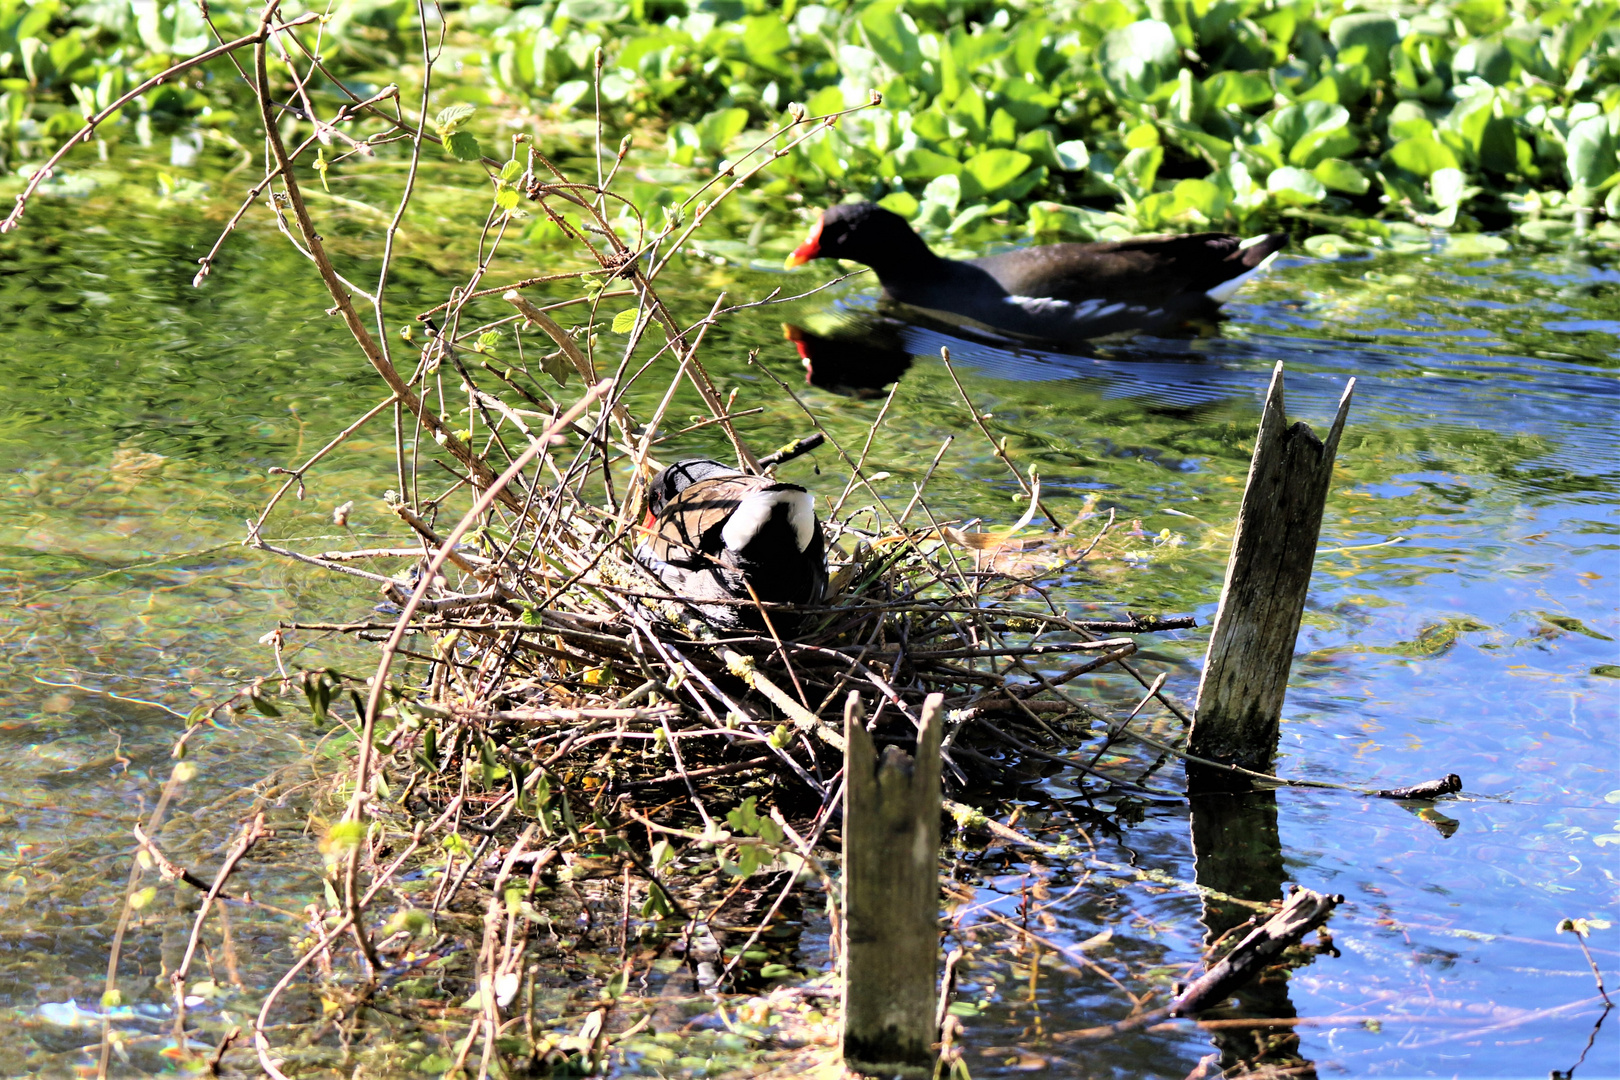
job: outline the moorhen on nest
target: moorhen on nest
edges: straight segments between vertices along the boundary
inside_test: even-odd
[[[799,486],[741,472],[709,459],[687,459],[668,466],[650,479],[646,536],[635,556],[679,596],[692,601],[742,601],[738,603],[697,603],[698,611],[710,622],[725,628],[765,629],[753,596],[766,603],[815,604],[822,599],[827,579],[823,538],[810,492]],[[800,621],[795,614],[777,611],[769,615],[778,633],[792,633]]]
[[[872,203],[830,206],[785,264],[790,269],[816,258],[842,258],[865,264],[876,272],[887,299],[941,314],[951,321],[968,320],[1000,331],[1057,341],[1075,341],[1131,330],[1163,332],[1177,329],[1188,320],[1210,315],[1250,277],[1262,270],[1288,241],[1284,234],[1267,234],[1249,240],[1217,233],[1148,237],[1098,243],[1066,243],[1032,247],[960,262],[935,255],[902,217]]]

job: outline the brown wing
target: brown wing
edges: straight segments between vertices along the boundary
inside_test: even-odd
[[[731,476],[709,478],[692,483],[666,506],[655,522],[647,544],[655,558],[679,566],[692,567],[723,560],[725,549],[720,535],[727,520],[746,495],[772,483],[764,477],[738,474]]]

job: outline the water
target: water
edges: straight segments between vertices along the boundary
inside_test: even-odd
[[[1048,1068],[1061,1075],[1187,1076],[1212,1049],[1209,1034],[1185,1024],[1091,1043],[1063,1035],[1123,1017],[1129,1003],[1106,979],[1047,956],[1032,984],[1030,945],[987,917],[1036,906],[1031,929],[1067,948],[1113,931],[1085,954],[1139,994],[1183,976],[1201,955],[1205,931],[1247,913],[1175,885],[1224,873],[1225,893],[1270,900],[1290,881],[1347,897],[1329,925],[1339,956],[1320,955],[1225,1014],[1308,1017],[1285,1050],[1340,1075],[1515,1076],[1620,1072],[1615,1021],[1604,1026],[1592,973],[1562,918],[1610,920],[1589,942],[1609,986],[1620,985],[1620,776],[1616,776],[1620,621],[1615,403],[1620,390],[1620,279],[1613,251],[1519,250],[1504,260],[1411,255],[1333,264],[1288,261],[1231,305],[1219,336],[1184,342],[1129,342],[1070,357],[953,341],[958,374],[1021,468],[1037,467],[1049,503],[1075,514],[1088,496],[1117,511],[1133,557],[1086,564],[1053,594],[1074,611],[1213,614],[1260,400],[1273,363],[1286,360],[1289,414],[1325,427],[1346,377],[1359,380],[1328,508],[1283,728],[1282,774],[1383,788],[1460,773],[1465,795],[1429,807],[1300,788],[1243,805],[1153,806],[1106,816],[1061,775],[1034,786],[1019,827],[1096,843],[1094,855],[1054,872],[961,837],[956,942],[969,946],[961,999],[983,1007],[963,1022],[974,1076]],[[41,202],[23,233],[0,240],[0,310],[7,374],[0,429],[0,641],[0,813],[8,848],[0,894],[8,919],[0,971],[1,1073],[65,1073],[97,1034],[62,1026],[41,1004],[99,999],[136,816],[144,817],[173,766],[168,750],[192,704],[275,667],[261,636],[280,618],[350,618],[376,602],[366,587],[313,575],[237,546],[279,477],[382,395],[297,258],[274,234],[248,231],[203,291],[188,281],[224,216],[210,203]],[[267,908],[232,911],[236,957],[210,956],[215,981],[261,988],[290,958],[298,911],[321,895],[313,842],[328,810],[306,794],[336,761],[327,734],[289,716],[225,722],[190,743],[198,776],[184,786],[159,842],[174,861],[211,869],[249,809],[264,808],[281,831],[239,878]],[[1009,523],[1021,513],[1016,486],[973,433],[929,332],[905,330],[889,349],[916,353],[870,456],[903,498],[947,434],[958,439],[929,492],[936,514]],[[784,321],[826,332],[871,313],[859,282],[809,303],[747,312],[711,333],[708,362],[718,382],[768,411],[742,425],[758,446],[774,446],[806,428],[745,353],[802,386]],[[381,495],[394,481],[386,423],[342,450],[268,526],[313,548],[375,543],[390,534]],[[132,929],[122,965],[126,998],[156,1002],[190,926],[165,889]],[[742,264],[689,260],[673,293],[694,320],[722,287],[734,302],[799,282]],[[443,294],[453,266],[425,232],[406,245],[397,322]],[[1140,667],[1190,703],[1206,631],[1152,641]],[[802,394],[842,440],[862,440],[879,404],[810,386]],[[349,663],[367,655],[344,642],[317,641],[288,664]],[[789,477],[822,490],[842,475],[827,454],[790,465]],[[160,1071],[162,1035],[131,1044],[130,1071]],[[1180,725],[1148,709],[1143,728],[1172,736]],[[357,214],[342,235],[362,240],[378,226]],[[1253,1036],[1228,1029],[1228,1053],[1250,1053]],[[1111,679],[1084,688],[1117,703],[1125,692]],[[1123,771],[1152,761],[1127,751],[1104,762]],[[334,526],[331,509],[354,499],[348,527]],[[1214,842],[1234,857],[1224,869],[1205,854]],[[704,431],[682,449],[719,451]]]

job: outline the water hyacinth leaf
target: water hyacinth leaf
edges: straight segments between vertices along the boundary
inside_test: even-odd
[[[993,203],[978,203],[970,207],[957,216],[946,229],[947,235],[955,235],[970,228],[976,222],[1008,213],[1012,207],[1011,200],[1003,199]]]
[[[710,113],[697,123],[696,130],[702,150],[713,155],[722,154],[729,143],[746,128],[748,120],[747,110],[740,108],[728,108]]]
[[[1326,197],[1326,188],[1315,176],[1303,169],[1291,166],[1286,166],[1272,172],[1268,177],[1266,187],[1273,200],[1284,206],[1299,206],[1315,204]]]
[[[1151,192],[1164,156],[1163,148],[1158,146],[1133,150],[1127,154],[1115,171],[1116,183],[1123,179],[1122,187],[1134,188],[1133,196],[1140,198]]]
[[[701,140],[695,126],[690,123],[678,123],[671,128],[668,138],[668,154],[671,161],[680,165],[692,165],[701,146]]]
[[[1328,158],[1316,164],[1312,170],[1312,175],[1329,190],[1358,195],[1366,193],[1370,186],[1370,180],[1350,162],[1337,158]]]
[[[1511,243],[1503,237],[1477,233],[1450,234],[1442,251],[1446,256],[1473,258],[1498,256],[1511,250]]]
[[[928,180],[947,175],[954,176],[962,171],[962,165],[957,159],[924,147],[916,147],[903,157],[900,163],[900,175],[907,180]]]
[[[878,200],[879,205],[907,219],[912,218],[917,212],[920,204],[917,198],[904,191],[897,191],[889,194]]]
[[[1461,82],[1471,77],[1478,78],[1494,86],[1503,86],[1512,79],[1515,59],[1499,38],[1482,38],[1463,44],[1452,57],[1453,78]]]
[[[1367,250],[1365,246],[1353,242],[1340,235],[1328,233],[1309,237],[1304,243],[1305,250],[1316,257],[1333,260],[1349,256],[1364,254]]]
[[[786,26],[780,18],[774,15],[756,15],[745,20],[741,41],[750,63],[764,71],[776,76],[788,76],[794,72],[790,58],[794,43]]]
[[[1026,133],[1017,140],[1016,149],[1027,154],[1038,164],[1050,167],[1060,167],[1057,145],[1051,129],[1042,127]],[[998,115],[1006,115],[998,112]]]
[[[924,200],[942,205],[954,211],[959,203],[961,196],[961,182],[955,174],[946,174],[933,179],[924,189]]]
[[[1163,76],[1176,64],[1179,50],[1174,33],[1168,24],[1149,18],[1108,32],[1097,53],[1097,65],[1110,91],[1119,99],[1140,100],[1149,96],[1158,86]]]
[[[1026,128],[1038,126],[1046,121],[1057,100],[1049,91],[1025,79],[1006,80],[997,87],[999,107],[1007,111],[1022,126]]]
[[[872,49],[895,71],[904,75],[915,72],[921,66],[922,56],[915,27],[903,13],[898,3],[888,2],[871,5],[860,15],[860,24]]]
[[[576,79],[559,84],[552,95],[552,103],[554,108],[559,111],[566,111],[573,108],[592,91],[592,83],[583,79]]]
[[[593,23],[612,24],[624,20],[630,13],[629,5],[613,0],[564,0],[559,9],[559,13],[574,21],[584,24]]]
[[[1390,163],[1408,172],[1426,178],[1439,169],[1457,168],[1458,162],[1453,152],[1430,134],[1416,137],[1403,139],[1392,146],[1385,156]]]
[[[1091,225],[1091,216],[1097,211],[1045,201],[1032,203],[1028,210],[1029,218],[1028,229],[1032,236],[1062,236],[1093,240],[1097,236]]]
[[[1595,189],[1603,184],[1617,170],[1616,145],[1610,131],[1609,120],[1606,116],[1591,116],[1573,125],[1566,138],[1566,170],[1570,184],[1575,188]]]
[[[1083,171],[1089,167],[1090,155],[1085,143],[1080,140],[1070,140],[1056,144],[1055,151],[1058,167],[1067,171],[1076,172]]]
[[[1436,204],[1442,207],[1458,207],[1479,193],[1481,189],[1469,186],[1465,174],[1458,168],[1442,168],[1432,173],[1429,180],[1431,194]]]
[[[964,176],[971,177],[985,195],[992,195],[1002,190],[1019,178],[1033,163],[1029,155],[1018,151],[1002,149],[992,149],[977,154],[967,162],[964,168]]]
[[[1400,34],[1397,22],[1391,15],[1371,12],[1360,12],[1337,17],[1328,26],[1328,39],[1346,62],[1353,62],[1343,55],[1353,50],[1359,51],[1360,61],[1367,64],[1377,80],[1389,77],[1389,50],[1399,42]]]
[[[1222,71],[1205,81],[1203,89],[1209,108],[1225,111],[1235,108],[1239,111],[1257,107],[1272,102],[1275,93],[1268,79],[1258,73],[1250,72]]]

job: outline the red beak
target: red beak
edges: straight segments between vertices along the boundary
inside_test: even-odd
[[[819,218],[812,228],[805,242],[793,251],[787,258],[784,265],[786,269],[793,269],[821,255],[820,246],[820,239],[823,223]]]

